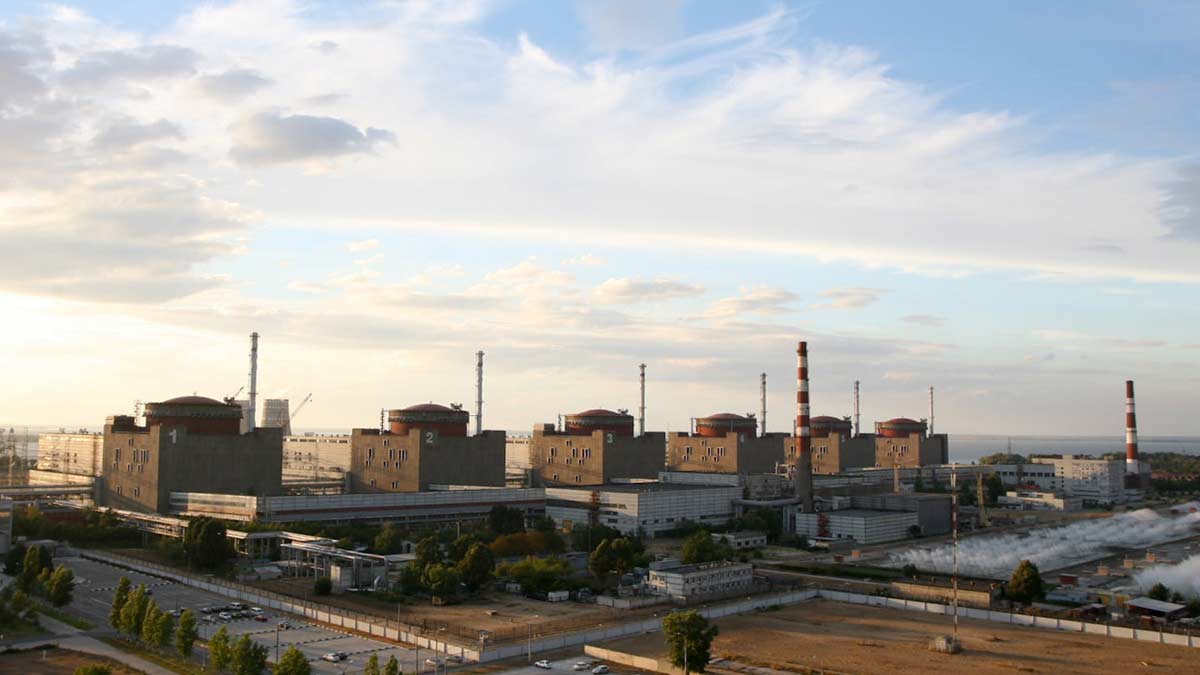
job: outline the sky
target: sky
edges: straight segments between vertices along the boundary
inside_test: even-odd
[[[768,428],[788,432],[794,416],[795,342],[809,341],[813,414],[850,415],[853,381],[861,380],[864,422],[928,415],[928,387],[936,387],[936,430],[964,434],[1122,434],[1124,379],[1137,380],[1140,430],[1144,435],[1200,435],[1200,6],[1190,2],[802,2],[429,0],[327,3],[290,1],[17,3],[0,0],[0,300],[7,327],[0,335],[0,425],[101,426],[106,415],[131,413],[136,403],[186,394],[230,396],[247,382],[248,333],[261,333],[259,392],[296,401],[313,393],[294,425],[335,429],[377,425],[379,410],[429,401],[474,405],[475,351],[486,352],[484,427],[520,431],[585,408],[637,409],[639,363],[647,363],[647,429],[686,430],[693,416],[759,410],[759,373],[768,376]]]

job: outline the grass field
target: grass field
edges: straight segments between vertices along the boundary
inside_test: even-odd
[[[983,621],[963,620],[959,628],[965,652],[954,657],[928,651],[928,643],[936,636],[951,632],[949,618],[917,612],[817,601],[777,610],[722,619],[717,622],[720,632],[712,650],[713,656],[759,666],[800,673],[821,669],[847,673],[1010,675],[1020,673],[1091,675],[1137,672],[1200,673],[1200,649],[1171,646],[1098,636],[1018,627]],[[656,658],[666,657],[661,633],[607,643],[604,647]]]
[[[49,649],[47,650],[32,650],[21,652],[0,654],[0,675],[72,675],[76,668],[83,665],[102,664],[108,666],[114,675],[138,675],[141,671],[133,669],[123,664],[100,657],[64,649]]]

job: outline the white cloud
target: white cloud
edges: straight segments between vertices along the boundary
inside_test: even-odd
[[[373,239],[360,240],[349,242],[346,246],[347,250],[354,253],[369,251],[378,248],[380,242],[376,239],[372,238]]]
[[[883,289],[858,287],[828,289],[820,293],[822,297],[826,298],[828,302],[814,304],[813,309],[839,309],[843,310],[854,309],[860,309],[878,301],[881,295],[887,291]]]
[[[583,254],[562,261],[563,266],[598,266],[606,264],[607,260],[601,257],[590,254]]]
[[[681,18],[682,0],[656,0],[649,2],[641,0],[608,0],[601,2],[580,2],[575,5],[594,46],[602,50],[643,50],[659,46],[677,37],[681,30],[682,23]]]
[[[743,289],[738,297],[723,298],[716,301],[706,310],[705,315],[714,318],[734,317],[747,313],[762,315],[772,315],[792,311],[791,305],[799,298],[796,294],[781,288],[761,286],[748,289]]]
[[[389,131],[369,127],[362,131],[342,119],[307,115],[289,115],[265,112],[251,116],[240,123],[235,132],[235,145],[230,153],[237,162],[250,166],[257,166],[298,161],[331,159],[351,154],[372,152],[378,145],[395,143],[395,136]]]
[[[659,302],[702,295],[705,289],[701,286],[665,278],[660,278],[649,280],[637,278],[609,278],[594,289],[593,295],[597,301],[603,304],[626,304],[646,302]]]
[[[238,100],[270,86],[274,82],[256,70],[245,68],[238,68],[228,70],[219,74],[200,77],[197,84],[206,95],[218,100],[230,102]]]
[[[942,327],[945,323],[945,318],[940,316],[925,314],[914,314],[901,317],[901,321],[927,327]]]

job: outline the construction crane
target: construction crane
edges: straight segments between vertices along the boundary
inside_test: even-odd
[[[309,393],[296,407],[289,415],[289,424],[293,421],[295,417],[306,404],[310,401],[312,397],[312,393]]]
[[[237,389],[234,393],[224,398],[227,403],[232,403],[236,398],[246,387],[243,385]]]

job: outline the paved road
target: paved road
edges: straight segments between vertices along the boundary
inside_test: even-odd
[[[200,635],[206,640],[223,625],[235,640],[245,633],[270,650],[269,659],[275,661],[277,644],[279,655],[294,644],[312,663],[314,672],[331,675],[361,671],[372,654],[377,654],[382,667],[393,654],[399,662],[404,673],[432,672],[433,668],[423,662],[434,655],[430,650],[405,647],[394,643],[376,640],[305,622],[302,618],[271,612],[266,622],[243,619],[224,622],[215,619],[212,623],[200,622]],[[111,565],[81,558],[65,558],[57,561],[70,567],[79,581],[69,611],[84,617],[99,627],[107,627],[113,594],[121,576],[127,576],[134,585],[145,585],[163,610],[192,609],[199,619],[210,615],[201,614],[200,608],[227,605],[234,600],[185,585]],[[350,658],[338,663],[331,663],[321,660],[322,655],[339,651],[347,653]],[[293,628],[279,629],[278,623],[285,619]]]
[[[610,675],[644,675],[640,672],[631,667],[598,660],[579,652],[569,656],[551,660],[551,669],[543,669],[530,665],[517,665],[490,675],[591,675],[591,669],[593,665],[602,663],[608,666]],[[573,666],[577,663],[585,663],[589,666],[582,670],[575,670]]]

